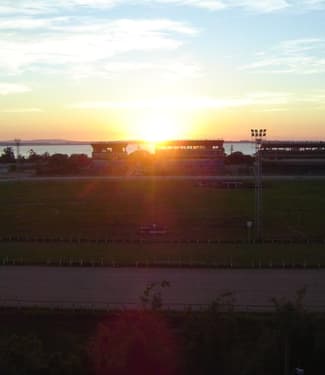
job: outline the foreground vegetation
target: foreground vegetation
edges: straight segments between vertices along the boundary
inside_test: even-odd
[[[228,375],[247,374],[254,375],[293,374],[295,367],[303,367],[307,373],[322,373],[325,350],[325,315],[310,314],[303,308],[303,294],[301,290],[293,302],[274,300],[274,313],[264,314],[234,313],[231,295],[220,296],[205,312],[164,313],[159,310],[159,293],[144,299],[143,310],[137,311],[102,313],[51,311],[43,310],[0,310],[0,372],[11,375],[16,374],[112,374],[120,375],[133,374],[161,374],[165,375],[196,374],[211,374]]]

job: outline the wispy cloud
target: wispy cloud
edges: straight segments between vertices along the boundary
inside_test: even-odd
[[[211,11],[216,11],[223,10],[227,8],[228,8],[227,1],[220,0],[153,0],[154,3],[166,4],[171,5],[182,6],[193,7],[210,10]]]
[[[79,65],[71,68],[69,74],[72,78],[77,79],[99,76],[110,79],[132,78],[135,75],[144,74],[148,80],[149,76],[155,79],[159,78],[162,79],[167,79],[176,80],[188,78],[198,78],[203,76],[203,72],[198,64],[180,58],[172,60],[168,59],[166,60],[154,59],[151,61],[137,61],[113,60],[104,64],[98,69],[97,65]]]
[[[88,109],[99,110],[154,110],[163,111],[167,110],[190,112],[194,110],[223,110],[247,107],[255,112],[283,112],[300,106],[305,109],[317,109],[324,108],[325,102],[325,90],[312,90],[302,95],[296,93],[286,92],[254,92],[235,97],[213,97],[203,96],[165,97],[150,98],[138,100],[118,101],[111,100],[105,101],[86,101],[72,104],[66,107],[73,109],[90,110]]]
[[[9,109],[4,109],[0,111],[0,112],[5,113],[34,113],[43,112],[43,110],[39,108],[7,108]]]
[[[291,9],[300,11],[305,10],[317,10],[325,8],[325,0],[44,0],[37,2],[33,0],[22,0],[15,2],[11,0],[2,0],[0,7],[0,14],[26,14],[31,15],[46,14],[56,12],[62,9],[84,9],[88,8],[99,9],[107,9],[118,6],[133,5],[133,6],[140,5],[144,6],[148,5],[152,6],[156,4],[163,5],[169,5],[193,7],[215,11],[240,8],[245,10],[265,13],[279,11],[287,9]]]
[[[325,1],[323,0],[304,0],[305,5],[311,9],[319,10],[324,9],[325,9]]]
[[[322,90],[313,90],[313,92],[308,95],[306,95],[301,99],[305,102],[310,104],[323,105],[325,109],[325,89]]]
[[[186,111],[210,109],[222,109],[260,105],[281,105],[288,104],[291,93],[271,92],[257,92],[245,95],[241,97],[220,98],[199,96],[199,97],[166,97],[151,99],[124,101],[91,101],[72,104],[68,107],[76,109],[134,109],[157,110],[177,110]]]
[[[56,18],[49,20],[36,20],[36,27],[44,26],[47,22],[47,28],[36,33],[9,32],[0,41],[0,49],[2,53],[0,61],[0,69],[15,73],[36,67],[48,66],[63,67],[67,65],[78,67],[98,63],[102,66],[95,66],[98,71],[114,57],[130,52],[165,51],[174,51],[184,43],[184,38],[191,37],[199,31],[185,23],[166,19],[122,19],[103,21],[88,18],[68,23],[66,18]],[[31,19],[23,23],[23,27],[31,28],[33,20]],[[11,22],[7,20],[0,22],[0,28]]]
[[[50,17],[46,18],[31,16],[33,17],[29,17],[25,15],[26,16],[17,16],[13,17],[13,16],[0,19],[0,31],[8,31],[10,32],[17,31],[17,34],[23,30],[25,31],[27,30],[50,29],[55,30],[55,28],[61,26],[59,25],[63,23],[68,22],[72,19],[68,17]]]
[[[243,70],[250,70],[264,73],[285,74],[293,73],[294,74],[320,74],[325,72],[325,40],[318,38],[311,38],[307,39],[300,39],[284,41],[278,45],[266,52],[261,52],[256,55],[256,61],[240,68]]]
[[[47,11],[47,13],[51,9],[45,5],[43,5],[39,2],[38,4],[32,3],[32,1],[22,1],[13,3],[12,1],[8,0],[3,0],[1,4],[0,5],[0,14],[3,15],[15,15],[19,14],[30,15],[35,15],[42,14]],[[46,4],[46,1],[44,1],[44,4]]]
[[[230,1],[225,1],[225,2],[229,8],[240,8],[248,10],[257,12],[266,13],[278,11],[291,7],[290,1],[288,0],[228,0]]]
[[[320,90],[314,89],[306,92],[302,94],[292,94],[288,95],[287,99],[288,99],[287,103],[282,103],[282,105],[269,106],[258,108],[254,111],[259,112],[282,112],[292,110],[293,108],[296,110],[302,109],[303,110],[325,110],[325,90]]]
[[[18,94],[28,92],[32,90],[27,86],[22,84],[11,83],[8,83],[0,82],[0,95],[4,95],[2,96],[13,94]]]
[[[208,1],[200,0],[155,0],[156,2],[172,4],[190,6],[207,9],[213,11],[232,9],[240,9],[257,12],[266,13],[285,10],[304,11],[325,9],[325,0],[206,0]]]
[[[268,108],[258,109],[253,112],[262,112],[266,113],[271,112],[269,113],[278,112],[285,112],[289,110],[289,108],[287,107],[277,107],[273,108]]]

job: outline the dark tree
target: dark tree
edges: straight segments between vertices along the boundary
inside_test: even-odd
[[[252,165],[254,161],[254,157],[250,156],[251,155],[246,155],[241,152],[237,151],[227,156],[225,160],[225,163],[229,165]]]
[[[104,375],[108,374],[121,375],[127,375],[131,374],[138,375],[148,374],[163,375],[178,375],[182,373],[180,363],[182,362],[177,337],[162,314],[147,310],[145,311],[136,311],[122,312],[112,319],[99,325],[96,337],[94,339],[90,348],[90,357],[93,364],[96,375]]]
[[[38,162],[42,160],[42,156],[38,154],[32,149],[30,149],[28,153],[28,158],[26,159],[30,162],[34,162],[32,163]]]
[[[281,300],[274,298],[273,301],[276,311],[274,317],[274,325],[278,342],[278,347],[280,351],[279,358],[282,357],[283,375],[290,375],[295,367],[301,366],[308,369],[312,362],[311,359],[314,340],[314,331],[311,318],[304,306],[305,289],[301,289],[297,293],[295,301],[291,301]]]
[[[0,157],[0,161],[6,163],[11,163],[15,162],[15,157],[14,152],[12,148],[12,147],[7,146],[9,147],[4,148],[2,153]]]
[[[68,164],[72,171],[77,172],[90,166],[91,161],[86,154],[72,154],[69,158]]]

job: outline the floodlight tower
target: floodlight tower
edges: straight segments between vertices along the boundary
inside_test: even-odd
[[[251,129],[251,136],[255,144],[255,240],[262,240],[262,168],[261,149],[263,138],[266,138],[267,129]]]

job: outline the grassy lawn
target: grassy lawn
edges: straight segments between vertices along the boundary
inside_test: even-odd
[[[246,222],[254,217],[254,189],[232,190],[224,190],[211,187],[201,187],[194,181],[164,181],[160,180],[132,181],[90,181],[24,182],[9,182],[0,184],[0,236],[13,235],[22,235],[46,237],[61,236],[73,236],[132,239],[138,237],[137,230],[141,224],[155,223],[167,226],[169,231],[167,238],[190,239],[247,239]],[[263,198],[264,238],[324,238],[323,217],[325,210],[325,182],[274,182],[264,190]]]
[[[78,264],[82,262],[110,265],[134,265],[138,263],[144,265],[158,263],[168,265],[178,265],[183,264],[196,266],[201,265],[244,267],[257,267],[262,266],[267,267],[284,265],[289,268],[293,265],[302,266],[325,266],[325,245],[268,245],[264,244],[248,245],[241,245],[227,244],[223,245],[205,244],[112,244],[108,245],[74,244],[46,244],[2,243],[0,247],[0,265],[8,261],[18,263],[23,262],[29,264],[47,263]]]
[[[226,190],[200,186],[194,181],[163,181],[153,180],[142,181],[105,181],[101,180],[41,182],[9,182],[0,184],[0,236],[65,237],[104,238],[130,240],[139,238],[137,231],[140,225],[155,223],[167,226],[169,233],[161,239],[209,239],[228,240],[247,239],[246,221],[254,217],[254,189]],[[204,263],[220,265],[247,266],[254,264],[290,264],[325,265],[325,245],[284,245],[176,244],[146,244],[116,243],[105,245],[92,244],[30,243],[5,243],[0,243],[0,261],[6,258],[19,260],[21,257],[26,263],[67,262],[71,261],[98,262],[124,264],[163,262],[195,264]],[[325,210],[325,182],[273,182],[264,189],[263,197],[264,237],[301,239],[310,238],[324,238],[323,214]]]

